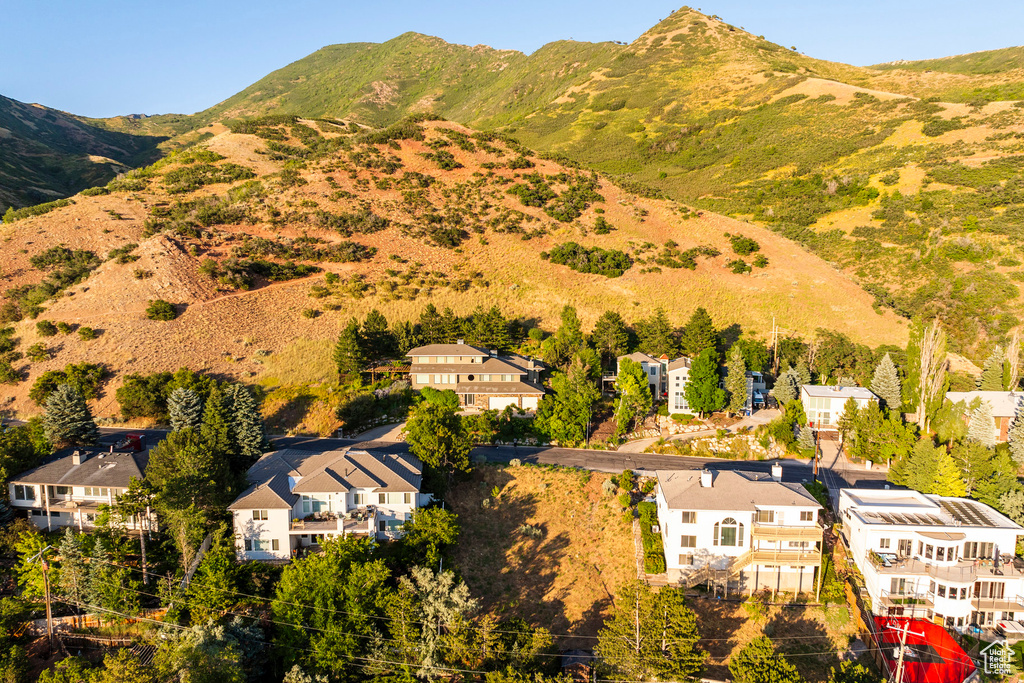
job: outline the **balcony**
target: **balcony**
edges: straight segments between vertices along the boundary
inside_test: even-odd
[[[817,524],[809,526],[790,526],[754,523],[751,530],[751,536],[753,540],[771,542],[794,541],[820,542],[824,531]]]
[[[339,534],[374,535],[376,525],[376,511],[371,509],[355,510],[340,516],[330,512],[315,513],[300,519],[291,519],[289,525],[289,533],[294,535],[301,534]]]
[[[990,559],[977,562],[965,559],[955,563],[941,565],[922,560],[918,557],[899,557],[894,554],[882,554],[869,551],[868,556],[869,562],[876,572],[883,575],[924,576],[950,583],[969,584],[979,579],[984,580],[990,578],[1003,579],[1024,577],[1024,571],[1012,562],[1001,563],[999,567],[994,567]]]
[[[819,566],[821,562],[821,553],[816,549],[790,550],[756,549],[749,552],[750,557],[749,564],[768,565],[780,565],[794,567],[806,567]]]

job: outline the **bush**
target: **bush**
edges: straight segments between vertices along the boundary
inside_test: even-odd
[[[58,331],[62,334],[69,334],[75,330],[72,325],[65,322],[57,322],[56,325]]]
[[[81,191],[80,194],[84,196],[97,196],[106,195],[110,193],[109,189],[100,185],[99,187],[92,187]]]
[[[758,254],[753,260],[752,265],[758,268],[765,268],[769,263],[769,259],[762,254]]]
[[[663,573],[666,569],[663,541],[660,533],[653,532],[653,527],[658,526],[657,505],[652,502],[641,502],[638,506],[641,534],[644,551],[644,564],[646,573]]]
[[[81,340],[86,341],[90,341],[96,339],[98,336],[98,332],[94,328],[87,326],[83,326],[78,328],[78,334]]]
[[[618,485],[623,491],[630,492],[635,488],[635,480],[634,473],[629,469],[623,471],[617,480]]]
[[[602,490],[606,495],[611,496],[615,494],[618,488],[613,478],[610,478],[603,481],[602,484]]]
[[[97,398],[99,386],[108,374],[106,367],[97,364],[82,363],[68,365],[62,370],[47,371],[37,379],[29,393],[29,397],[39,405],[44,405],[50,394],[61,384],[69,384],[73,386],[87,399]]]
[[[565,265],[578,272],[602,275],[606,277],[619,277],[634,264],[632,259],[622,251],[616,250],[607,250],[596,247],[585,247],[574,242],[569,242],[557,246],[549,252],[542,252],[541,257],[560,265]]]
[[[618,497],[618,501],[620,505],[624,508],[630,507],[632,502],[630,494],[623,492]]]
[[[50,354],[45,344],[40,342],[30,346],[26,351],[26,357],[33,362],[43,362],[49,359]]]
[[[148,305],[146,311],[146,317],[151,320],[160,321],[169,321],[175,319],[178,315],[176,310],[172,304],[161,299],[151,300]]]
[[[743,256],[747,256],[755,252],[759,251],[760,247],[759,243],[752,239],[741,235],[732,235],[730,239],[732,250],[738,255]]]
[[[24,219],[44,214],[62,207],[68,206],[74,203],[71,199],[62,199],[45,203],[16,210],[10,206],[3,217],[3,223],[12,223]]]
[[[36,324],[36,328],[39,335],[43,337],[50,337],[55,336],[58,332],[57,326],[53,323],[47,320],[39,320]]]
[[[615,228],[602,216],[598,216],[595,221],[594,226],[594,233],[600,235],[609,234]]]

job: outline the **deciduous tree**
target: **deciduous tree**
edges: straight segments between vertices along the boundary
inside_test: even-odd
[[[652,398],[646,373],[640,363],[628,358],[623,358],[619,363],[617,379],[615,385],[616,391],[620,393],[615,412],[618,436],[624,434],[633,423],[641,423],[652,407]]]
[[[714,348],[705,348],[693,361],[684,390],[685,397],[689,406],[702,415],[721,409],[725,404],[725,391],[719,387],[719,381],[717,369],[717,353]]]

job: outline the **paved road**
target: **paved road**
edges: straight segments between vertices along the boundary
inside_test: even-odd
[[[534,464],[548,464],[588,469],[601,472],[618,473],[626,469],[652,471],[660,469],[691,469],[707,467],[720,470],[740,470],[769,473],[773,462],[782,464],[784,481],[798,483],[813,480],[813,467],[806,462],[788,459],[776,461],[738,461],[724,459],[549,447],[479,446],[472,451],[471,457],[484,456],[490,462],[508,462],[513,459]],[[404,452],[407,447],[401,442],[327,438],[298,437],[277,437],[272,441],[277,448],[292,448],[300,450],[322,450],[343,448],[356,445],[385,452]],[[886,473],[853,468],[840,468],[829,471],[828,482],[830,486],[880,488],[885,484]],[[153,446],[167,434],[164,430],[136,430],[102,429],[102,443],[111,444],[127,432],[145,432],[149,447]]]

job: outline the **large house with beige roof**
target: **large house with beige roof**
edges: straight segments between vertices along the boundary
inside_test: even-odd
[[[386,454],[362,450],[343,449],[323,452],[291,449],[265,454],[246,474],[253,485],[228,506],[232,514],[238,557],[244,560],[288,560],[305,547],[318,545],[323,538],[352,534],[377,538],[391,538],[400,533],[400,528],[420,506],[430,501],[430,495],[421,494],[422,465],[418,459],[408,454]]]
[[[526,411],[535,411],[544,392],[538,381],[542,367],[539,362],[516,355],[499,356],[498,352],[482,349],[460,342],[453,344],[433,344],[411,349],[407,355],[411,358],[410,377],[412,387],[417,390],[428,387],[440,390],[451,390],[458,394],[461,407],[485,410],[502,410],[510,406]]]
[[[119,452],[80,447],[42,465],[12,477],[8,484],[10,502],[13,509],[22,512],[39,528],[49,530],[70,526],[81,531],[92,529],[102,506],[113,505],[118,497],[128,488],[132,478],[142,480],[148,460],[148,451],[143,449],[133,452]],[[139,519],[123,520],[122,525],[126,529],[155,528],[155,517],[151,514],[147,520]]]
[[[801,484],[782,482],[782,466],[774,465],[771,474],[728,470],[673,470],[657,471],[656,501],[669,581],[689,586],[705,583],[726,589],[747,592],[764,590],[813,593],[818,587],[818,571],[821,565],[822,529],[818,522],[819,504]]]
[[[1011,391],[978,391],[964,392],[947,392],[945,398],[952,403],[963,402],[967,408],[971,408],[975,401],[985,401],[991,406],[994,423],[995,440],[999,443],[1004,443],[1008,441],[1009,430],[1024,399],[1024,393]]]

